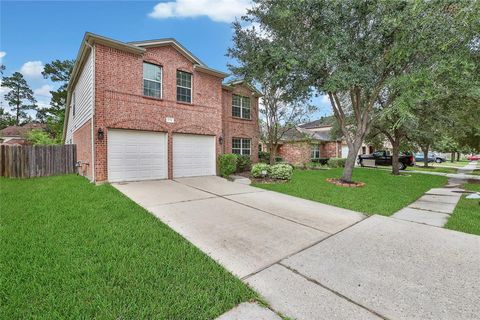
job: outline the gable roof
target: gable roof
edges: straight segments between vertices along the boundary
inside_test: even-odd
[[[314,121],[299,125],[300,128],[307,129],[312,129],[317,128],[328,127],[333,126],[336,120],[334,116],[324,116],[326,117],[321,117],[321,118]]]
[[[296,142],[309,140],[318,141],[336,141],[331,136],[329,131],[325,132],[317,132],[302,128],[298,126],[287,131],[282,138],[281,141],[286,142]]]
[[[149,40],[128,42],[127,44],[130,44],[138,47],[147,48],[151,47],[172,46],[189,60],[194,63],[204,67],[207,67],[205,63],[204,63],[197,57],[182,45],[174,38],[165,38],[161,39]]]
[[[26,133],[32,130],[45,130],[46,126],[45,124],[37,123],[27,123],[26,125],[20,126],[12,125],[14,126],[9,126],[1,130],[0,131],[0,137],[25,137]]]
[[[264,95],[258,90],[258,89],[249,82],[243,79],[235,79],[228,81],[223,84],[222,83],[222,88],[228,90],[233,90],[234,87],[238,85],[244,85],[248,88],[253,92],[255,93],[255,95],[259,97]]]

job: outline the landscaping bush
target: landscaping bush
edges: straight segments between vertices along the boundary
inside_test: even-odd
[[[346,162],[346,158],[330,158],[328,161],[328,166],[332,168],[344,167]]]
[[[233,154],[223,154],[218,157],[218,160],[220,175],[225,178],[236,172],[237,166],[237,155]]]
[[[258,154],[259,160],[260,162],[269,163],[270,153],[268,152],[259,151]]]
[[[270,167],[270,175],[268,175],[272,178],[286,180],[290,180],[293,172],[293,167],[289,164],[277,164]]]
[[[251,164],[251,159],[249,155],[237,155],[237,172],[244,172],[250,170]]]
[[[252,166],[251,173],[252,176],[258,178],[263,176],[262,171],[266,171],[268,176],[269,172],[270,174],[270,169],[271,169],[270,165],[263,163],[257,163]]]

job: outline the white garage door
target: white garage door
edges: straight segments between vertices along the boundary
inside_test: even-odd
[[[185,134],[173,134],[173,177],[180,177],[216,175],[215,142],[215,136],[209,136]]]
[[[125,130],[120,130],[110,129],[108,132],[108,178],[109,182],[129,181],[147,180],[154,179],[163,179],[167,178],[167,135],[163,133],[143,131]]]

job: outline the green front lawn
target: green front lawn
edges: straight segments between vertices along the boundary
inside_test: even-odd
[[[256,298],[256,294],[239,280],[171,229],[109,185],[94,186],[81,177],[73,175],[23,180],[0,180],[0,319],[213,319],[241,302]]]
[[[480,175],[480,169],[474,169],[473,172],[467,174],[477,175]]]
[[[456,207],[452,215],[445,226],[445,228],[473,234],[480,235],[480,205],[478,199],[468,199],[464,198],[468,195],[463,195]],[[480,184],[465,184],[464,188],[468,190],[480,192]]]
[[[356,188],[342,187],[334,185],[324,180],[328,178],[341,178],[342,168],[328,170],[295,170],[291,181],[287,183],[267,184],[254,184],[258,187],[324,203],[357,211],[369,214],[379,214],[389,216],[417,199],[430,189],[444,185],[447,181],[446,177],[412,173],[407,175],[394,176],[389,172],[384,170],[355,168],[353,180],[365,182],[367,186]]]
[[[412,167],[407,167],[406,171],[423,171],[430,172],[449,173],[453,173],[453,174],[457,173],[457,169],[455,168],[437,167],[431,166],[427,167],[421,166],[414,166]]]

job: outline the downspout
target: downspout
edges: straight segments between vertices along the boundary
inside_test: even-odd
[[[92,105],[91,128],[91,156],[92,182],[96,183],[95,182],[95,129],[94,125],[95,125],[94,119],[95,115],[95,104],[96,100],[95,91],[95,67],[96,63],[95,56],[95,47],[90,44],[86,41],[85,44],[92,49],[92,87],[93,85],[92,92]]]

